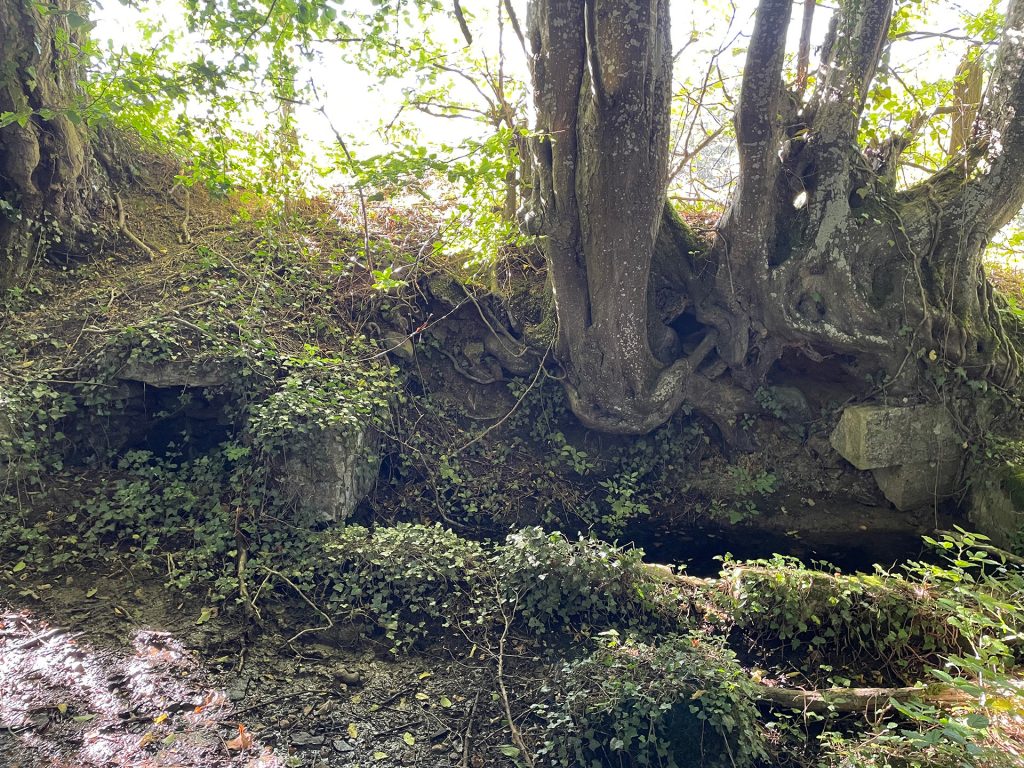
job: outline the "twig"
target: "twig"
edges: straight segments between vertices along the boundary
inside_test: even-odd
[[[481,693],[482,692],[478,691],[468,714],[466,730],[463,737],[461,768],[469,768],[470,749],[472,734],[472,725],[475,712]]]
[[[306,633],[321,631],[332,628],[334,625],[333,620],[315,603],[293,582],[286,576],[280,572],[263,565],[257,566],[271,576],[275,576],[283,581],[291,587],[300,597],[305,602],[317,613],[325,619],[327,623],[325,626],[317,627],[311,627],[301,630],[286,641],[289,645]]]
[[[52,637],[64,634],[66,630],[62,628],[54,628],[34,636],[12,646],[9,650],[20,650],[32,647],[43,642]]]
[[[120,232],[141,250],[151,262],[156,260],[156,256],[154,251],[128,228],[126,221],[125,210],[121,195],[116,192],[114,196],[116,204],[118,219],[118,225]]]
[[[546,361],[551,349],[550,344],[540,362],[536,373],[526,389],[517,401],[507,413],[500,419],[467,442],[452,452],[452,455],[458,455],[504,423],[516,410],[530,392],[536,385],[542,373],[544,373]]]
[[[512,715],[510,701],[504,681],[504,671],[505,645],[509,631],[511,621],[502,604],[502,613],[504,624],[498,647],[496,677],[506,717],[514,744],[520,751],[520,755],[528,768],[534,768],[535,762],[529,751],[520,731],[516,725]]]
[[[353,158],[341,134],[327,115],[325,108],[322,104],[318,110],[325,119],[334,135],[337,143],[343,152],[356,179],[355,184],[360,207],[361,222],[364,245],[364,255],[368,269],[372,272],[374,267],[370,251],[370,235],[366,199],[362,184],[358,179],[358,172]]]
[[[402,731],[408,730],[409,727],[422,723],[422,719],[418,718],[407,722],[381,731],[373,734],[373,738],[378,739],[389,736]]]

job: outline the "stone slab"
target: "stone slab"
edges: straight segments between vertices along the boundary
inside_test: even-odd
[[[944,407],[931,405],[900,407],[873,405],[859,405],[846,408],[830,439],[831,444],[840,455],[860,470],[870,470],[905,465],[959,459],[960,441],[951,416]]]
[[[195,387],[199,388],[223,386],[231,380],[233,371],[230,365],[218,360],[208,360],[195,361],[183,359],[181,360],[163,360],[152,362],[129,361],[118,374],[119,379],[129,381],[138,381],[153,387],[160,388]]]

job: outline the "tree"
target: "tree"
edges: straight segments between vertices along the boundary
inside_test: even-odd
[[[52,7],[18,0],[0,1],[0,176],[0,287],[8,285],[32,264],[39,252],[60,252],[77,247],[89,231],[93,212],[102,201],[103,181],[95,163],[94,145],[89,139],[80,114],[74,108],[79,102],[82,62],[78,52],[82,34],[88,26],[83,5],[79,0],[58,0]]]
[[[835,356],[859,373],[878,372],[907,387],[919,369],[907,363],[909,347],[938,355],[970,377],[1007,384],[1017,380],[1021,360],[1014,326],[986,280],[980,257],[991,238],[1024,205],[1024,178],[1018,172],[1024,148],[1024,1],[1011,0],[988,87],[967,141],[945,168],[907,190],[896,189],[895,165],[924,121],[872,148],[857,141],[862,118],[890,29],[894,0],[842,0],[834,12],[812,84],[807,76],[814,3],[805,6],[796,82],[784,82],[787,36],[794,8],[791,0],[760,0],[746,59],[735,125],[739,155],[739,183],[707,249],[664,207],[670,70],[666,0],[532,0],[528,21],[538,138],[533,144],[534,196],[525,223],[541,237],[551,271],[559,326],[556,347],[573,411],[593,429],[640,434],[660,425],[685,401],[725,424],[749,405],[749,396],[787,349],[816,362]],[[690,343],[682,344],[671,326],[684,316]],[[651,299],[666,294],[676,297],[667,303]]]
[[[740,181],[707,245],[666,205],[673,61],[669,31],[670,0],[530,0],[525,35],[508,0],[497,6],[529,49],[536,121],[530,154],[532,180],[522,225],[540,238],[548,263],[558,323],[554,352],[573,410],[583,423],[600,431],[646,433],[669,419],[684,403],[709,415],[731,439],[736,415],[754,410],[754,393],[785,354],[816,362],[828,359],[861,382],[866,374],[904,391],[915,385],[930,354],[961,370],[966,377],[1010,384],[1019,374],[1018,322],[987,283],[980,258],[990,239],[1024,204],[1024,177],[1014,171],[1024,155],[1024,0],[1011,0],[980,104],[974,104],[981,76],[977,57],[964,61],[947,113],[956,113],[948,165],[906,189],[896,183],[901,157],[937,112],[923,109],[894,135],[868,142],[863,129],[873,87],[894,36],[894,0],[840,0],[812,71],[814,0],[759,0],[735,116]],[[26,268],[42,247],[70,248],[88,234],[91,213],[116,196],[106,190],[117,160],[76,108],[82,57],[77,52],[88,26],[81,0],[62,0],[48,9],[19,0],[0,0],[3,87],[0,92],[1,285]],[[190,19],[210,18],[211,42],[232,50],[232,64],[219,71],[206,57],[190,68],[194,92],[208,97],[230,78],[250,76],[261,67],[258,44],[287,56],[305,55],[324,39],[364,46],[366,62],[388,57],[402,47],[385,39],[387,29],[449,13],[469,43],[469,3],[380,3],[363,19],[331,2],[268,2],[239,10],[234,3],[187,3]],[[503,130],[517,125],[504,89],[503,57],[499,53],[493,103],[483,112]],[[452,74],[417,48],[406,52],[403,67],[422,64]],[[795,56],[787,58],[787,34],[795,14],[803,21]],[[277,83],[274,94],[297,94]]]

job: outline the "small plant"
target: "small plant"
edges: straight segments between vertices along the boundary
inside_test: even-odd
[[[549,690],[550,700],[533,708],[545,724],[545,744],[540,754],[549,766],[627,765],[678,768],[713,766],[742,768],[765,756],[760,737],[759,714],[753,702],[750,679],[722,640],[696,631],[685,635],[666,638],[654,647],[629,638],[622,643],[614,632],[604,634],[605,641],[593,654],[564,666]]]

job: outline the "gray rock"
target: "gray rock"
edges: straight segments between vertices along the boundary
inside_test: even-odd
[[[483,343],[485,351],[499,361],[501,367],[516,375],[525,376],[535,372],[539,363],[535,355],[524,345],[509,338],[491,333],[486,336]]]
[[[318,734],[313,734],[309,732],[301,731],[291,735],[290,741],[293,746],[300,747],[316,747],[323,746],[325,742],[325,736]]]
[[[893,467],[882,468],[871,470],[880,489],[887,499],[901,511],[905,511],[933,505],[938,501],[951,495],[957,490],[960,465],[960,457],[947,460],[905,464]]]
[[[415,350],[411,338],[406,334],[395,331],[388,331],[384,333],[382,340],[388,353],[406,361],[412,361],[415,357]]]
[[[989,537],[996,546],[1010,550],[1020,545],[1021,538],[1024,534],[1024,473],[1008,468],[976,467],[973,472],[971,501],[969,511],[969,518],[976,531]]]
[[[318,441],[308,443],[304,449],[290,448],[288,454],[278,463],[277,476],[278,485],[300,513],[322,522],[341,522],[348,518],[360,503],[373,489],[379,472],[381,457],[379,435],[371,426],[362,428],[324,432]]]
[[[234,373],[234,367],[225,361],[208,359],[197,361],[183,359],[179,360],[161,360],[150,362],[130,361],[118,372],[118,379],[141,382],[156,388],[195,387],[201,388],[223,386],[230,381]]]
[[[951,460],[960,456],[960,441],[950,415],[942,406],[891,407],[872,405],[860,405],[846,408],[830,440],[835,450],[858,469],[864,470]]]
[[[771,394],[777,408],[787,422],[799,424],[806,424],[814,419],[814,415],[805,395],[801,390],[794,387],[784,386],[771,387]]]

